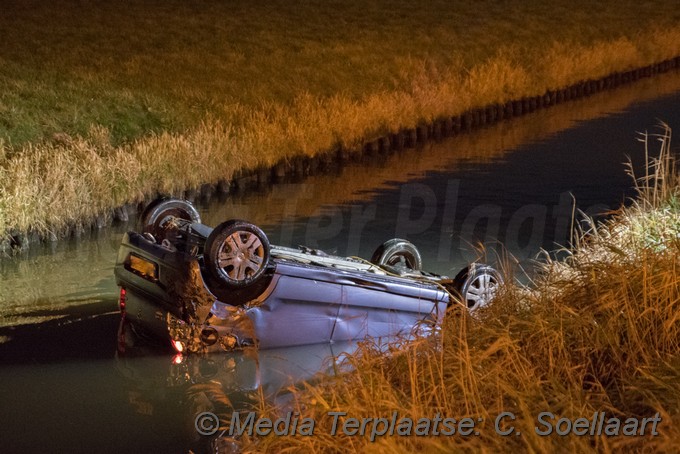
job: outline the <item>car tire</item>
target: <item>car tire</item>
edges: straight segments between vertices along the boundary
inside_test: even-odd
[[[222,223],[215,228],[208,237],[205,247],[205,266],[208,273],[211,277],[211,281],[228,290],[237,290],[252,286],[264,277],[270,260],[270,244],[265,234],[259,227],[242,220],[231,220]]]
[[[398,270],[405,270],[422,271],[422,259],[418,250],[414,244],[404,239],[395,238],[385,242],[375,250],[371,258],[371,262],[377,265],[384,266],[389,266]]]
[[[168,198],[160,198],[148,205],[142,214],[140,221],[143,233],[150,233],[159,243],[177,233],[177,227],[172,221],[176,219],[180,219],[192,223],[200,223],[201,219],[200,215],[194,206],[189,202],[185,200]]]
[[[454,279],[454,285],[457,293],[463,303],[470,311],[474,311],[489,304],[495,296],[499,287],[503,282],[502,277],[498,271],[490,266],[482,264],[473,264],[460,271]]]

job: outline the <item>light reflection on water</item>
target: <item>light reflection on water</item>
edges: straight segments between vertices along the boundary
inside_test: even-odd
[[[580,208],[595,213],[617,208],[632,192],[622,164],[626,154],[641,157],[641,145],[635,141],[635,131],[652,128],[659,117],[674,127],[680,125],[680,74],[667,74],[607,93],[548,109],[468,134],[391,155],[346,164],[331,174],[274,186],[267,190],[227,198],[199,207],[206,224],[213,225],[231,218],[244,218],[263,227],[273,243],[285,245],[307,244],[345,255],[360,255],[367,258],[381,242],[395,236],[405,236],[421,249],[426,269],[446,274],[455,272],[476,255],[474,245],[478,239],[493,246],[498,238],[523,264],[542,247],[553,250],[555,242],[566,244],[574,194]],[[121,360],[113,358],[118,320],[113,265],[121,235],[132,226],[120,225],[70,241],[31,250],[18,258],[0,261],[0,382],[1,426],[6,429],[8,450],[67,449],[71,452],[138,451],[184,452],[195,440],[185,387],[167,387],[171,357],[163,355],[126,360],[121,374]],[[219,359],[223,391],[238,377],[228,370],[228,357]],[[269,373],[277,370],[265,365],[259,369]]]

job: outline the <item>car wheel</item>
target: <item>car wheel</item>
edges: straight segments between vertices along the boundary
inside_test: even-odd
[[[205,249],[205,266],[213,279],[228,289],[242,289],[255,283],[264,275],[270,258],[270,244],[264,232],[253,224],[239,220],[231,220],[218,225],[207,238]]]
[[[420,271],[422,268],[422,259],[420,254],[416,247],[409,241],[402,239],[395,238],[387,241],[377,248],[373,254],[371,260],[372,263],[382,266],[386,265],[401,270],[409,270]]]
[[[141,217],[142,233],[150,233],[159,243],[170,236],[177,231],[177,219],[192,223],[201,223],[200,215],[194,206],[188,201],[179,199],[161,198],[151,203],[144,211]]]
[[[460,271],[454,280],[456,290],[463,302],[471,312],[485,306],[491,302],[495,296],[503,280],[499,272],[490,266],[481,264],[473,264]]]

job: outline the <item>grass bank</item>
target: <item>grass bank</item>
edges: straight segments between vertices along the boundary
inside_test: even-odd
[[[668,154],[670,135],[663,134],[664,155],[651,161],[651,172],[637,177],[640,198],[631,206],[622,210],[609,221],[581,233],[567,261],[546,261],[531,288],[508,284],[495,302],[474,318],[454,308],[447,314],[440,338],[430,338],[384,353],[367,343],[360,352],[347,358],[357,371],[327,378],[298,392],[293,409],[318,421],[314,437],[267,437],[248,449],[284,452],[445,452],[456,450],[475,452],[614,452],[623,451],[674,452],[680,440],[680,242],[680,177]],[[389,417],[394,413],[417,420],[424,417],[484,418],[477,426],[479,436],[380,436],[372,443],[368,436],[330,436],[332,419],[326,413],[339,410],[354,418]],[[631,417],[642,418],[660,414],[659,436],[612,437],[604,436],[541,436],[534,431],[539,413],[547,411],[572,420],[599,412],[623,419]],[[494,419],[504,411],[513,412],[517,419],[511,423],[522,435],[500,436],[494,430]]]
[[[379,135],[458,114],[474,107],[537,95],[578,82],[646,65],[680,55],[680,13],[671,2],[617,2],[615,6],[581,1],[545,5],[539,2],[480,2],[453,5],[442,0],[419,2],[377,0],[370,2],[200,2],[88,2],[59,0],[59,6],[42,2],[7,2],[0,21],[0,237],[16,231],[60,234],[68,226],[108,213],[113,207],[160,192],[173,193],[208,182],[231,179],[237,169],[267,166],[297,155],[314,155],[338,146],[350,148]]]

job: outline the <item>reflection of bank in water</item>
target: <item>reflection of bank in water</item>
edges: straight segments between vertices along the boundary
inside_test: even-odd
[[[249,348],[239,351],[210,355],[170,356],[143,342],[132,333],[126,332],[123,352],[116,352],[117,369],[125,379],[130,410],[143,418],[148,427],[142,429],[154,432],[161,430],[182,441],[186,449],[203,452],[226,452],[236,441],[221,432],[228,430],[234,412],[257,412],[257,405],[263,400],[280,408],[282,412],[287,412],[292,404],[294,387],[304,382],[313,380],[315,376],[348,370],[349,366],[342,360],[344,355],[353,353],[358,347],[358,342],[329,343],[264,350]],[[196,417],[206,411],[219,417],[219,429],[209,436],[201,436],[196,429]]]

